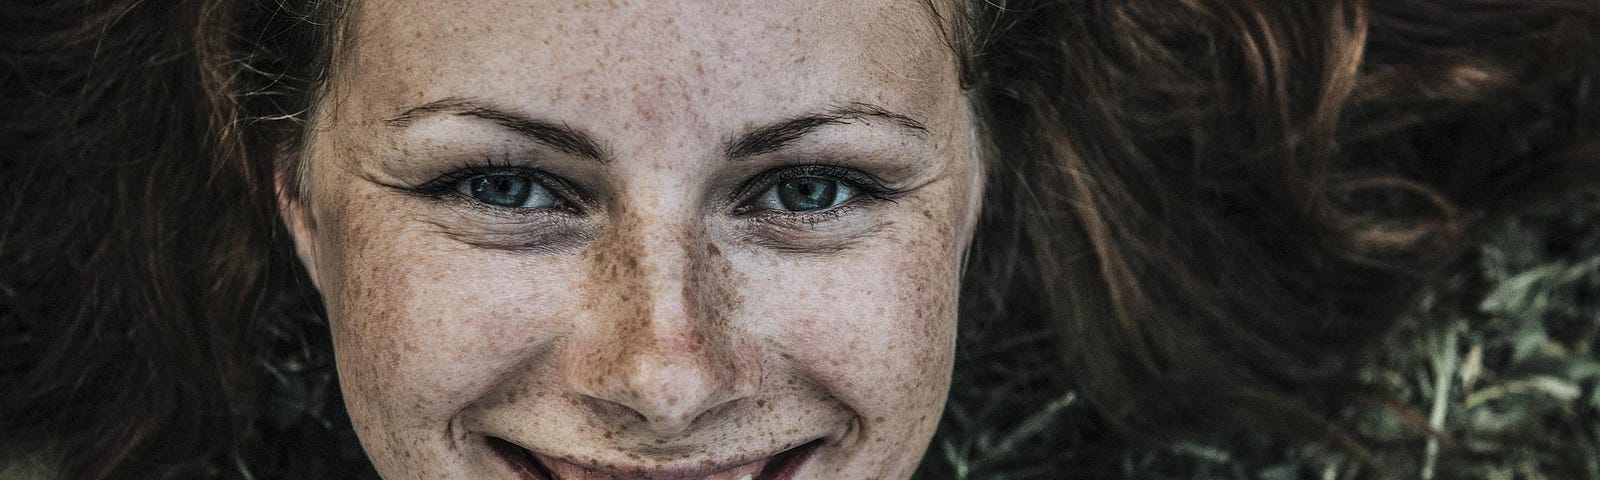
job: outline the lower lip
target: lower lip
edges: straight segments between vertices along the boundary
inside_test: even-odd
[[[535,454],[507,441],[489,436],[488,441],[490,447],[524,480],[558,480],[547,468],[538,461]],[[763,470],[752,480],[791,480],[816,452],[822,441],[819,439],[780,453],[770,458]],[[639,480],[657,480],[650,477],[633,477]],[[671,477],[671,480],[692,480],[688,478]],[[624,477],[605,477],[620,479]]]

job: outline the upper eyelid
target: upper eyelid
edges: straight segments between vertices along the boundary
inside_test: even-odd
[[[880,201],[894,203],[905,191],[894,189],[883,185],[870,175],[849,168],[828,166],[828,167],[859,174],[864,177],[864,181],[827,177],[850,184],[850,188],[857,190],[857,194],[838,204],[825,209],[813,211],[784,211],[756,208],[754,204],[769,193],[781,180],[814,176],[802,173],[786,178],[781,177],[789,170],[804,170],[804,168],[795,168],[772,170],[758,176],[750,182],[752,186],[743,188],[755,193],[736,198],[746,198],[737,203],[735,214],[764,216],[763,212],[782,212],[769,214],[775,217],[786,218],[786,220],[770,219],[764,221],[775,223],[788,223],[792,222],[815,223],[834,218],[855,208],[861,207],[861,202]],[[869,181],[871,185],[863,185]]]
[[[741,209],[747,207],[780,181],[809,176],[827,178],[845,183],[859,191],[857,197],[865,196],[893,202],[903,191],[884,185],[879,178],[855,168],[819,163],[777,167],[759,173],[740,184],[730,195],[729,200]],[[513,164],[498,164],[491,158],[485,158],[483,164],[475,163],[464,164],[423,183],[407,188],[413,193],[436,197],[455,193],[460,182],[479,175],[510,174],[525,175],[553,194],[570,208],[581,208],[588,193],[560,177],[536,168]]]
[[[401,189],[404,193],[440,200],[459,201],[460,205],[485,214],[518,216],[535,213],[543,214],[558,213],[566,215],[584,213],[592,204],[586,201],[585,193],[562,178],[535,168],[514,165],[496,166],[464,165],[418,185],[410,186]],[[502,207],[487,204],[460,192],[458,188],[463,181],[479,175],[512,174],[527,176],[556,199],[557,205],[542,208]]]
[[[464,165],[418,185],[411,186],[412,190],[427,194],[437,195],[451,192],[460,182],[478,176],[504,174],[524,175],[535,181],[541,187],[563,196],[581,193],[574,187],[561,178],[538,169],[513,165],[501,166]],[[563,197],[564,201],[572,201]]]
[[[845,182],[867,194],[882,197],[892,197],[898,194],[895,190],[884,185],[881,180],[871,175],[853,168],[824,164],[810,164],[775,168],[761,173],[748,180],[734,191],[732,198],[742,199],[741,204],[755,199],[757,195],[774,186],[778,181],[809,176],[819,176]]]

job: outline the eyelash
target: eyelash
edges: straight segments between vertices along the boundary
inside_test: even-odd
[[[553,194],[562,204],[560,208],[562,213],[581,214],[580,203],[574,199],[583,198],[583,192],[560,178],[537,169],[514,165],[507,161],[498,161],[492,157],[484,156],[479,163],[465,163],[446,173],[424,183],[410,187],[410,191],[420,195],[440,199],[463,196],[456,191],[459,183],[476,176],[489,175],[514,175],[528,177]],[[477,208],[504,214],[521,211],[526,209],[494,207],[469,198],[462,199]],[[539,209],[541,213],[551,211],[548,209]]]
[[[735,189],[731,198],[741,199],[733,213],[738,216],[757,217],[764,223],[780,219],[804,225],[816,224],[839,216],[863,200],[894,202],[905,192],[887,187],[874,177],[854,169],[826,164],[812,164],[774,168],[757,175]],[[439,177],[409,188],[411,192],[424,196],[441,199],[458,196],[457,188],[460,182],[481,175],[517,175],[529,177],[551,192],[563,203],[562,209],[571,214],[580,214],[579,203],[575,198],[583,198],[582,192],[562,179],[537,169],[519,166],[486,156],[478,162],[465,163]],[[809,212],[762,211],[752,205],[762,193],[784,181],[804,177],[823,178],[843,183],[859,191],[859,195],[831,208]],[[470,199],[463,199],[479,208],[504,213],[518,209],[489,206]]]
[[[822,210],[801,212],[767,211],[773,215],[779,215],[793,219],[805,224],[815,224],[838,216],[862,199],[894,202],[903,192],[889,188],[873,177],[854,169],[824,164],[813,164],[775,168],[759,174],[735,190],[733,197],[743,199],[733,212],[736,216],[763,215],[753,204],[762,193],[786,180],[808,177],[822,178],[843,183],[857,190],[861,194],[836,206]]]

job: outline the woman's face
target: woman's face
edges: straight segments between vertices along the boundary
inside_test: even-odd
[[[556,1],[364,1],[352,16],[353,32],[313,126],[303,196],[283,200],[299,251],[327,304],[345,398],[360,439],[379,471],[389,478],[889,479],[910,476],[940,417],[952,367],[959,265],[974,224],[982,172],[970,152],[969,115],[955,75],[956,63],[925,4],[905,0],[770,2]]]

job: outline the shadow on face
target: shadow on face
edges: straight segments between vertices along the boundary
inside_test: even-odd
[[[914,2],[687,3],[667,2],[408,2],[370,0],[354,13],[354,37],[314,124],[304,196],[287,208],[298,247],[329,308],[343,389],[359,436],[381,474],[395,478],[905,478],[915,466],[939,418],[951,370],[960,256],[970,238],[981,174],[970,152],[969,119],[953,60],[925,6]]]

